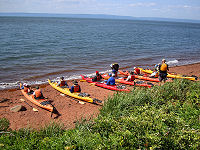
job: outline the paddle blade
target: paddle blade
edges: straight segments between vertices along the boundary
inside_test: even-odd
[[[95,86],[96,83],[91,83],[88,85],[92,86]]]
[[[61,94],[59,95],[64,96],[66,95],[61,93]]]
[[[24,102],[25,100],[21,98],[21,99],[19,100]]]
[[[34,112],[38,112],[38,109],[34,108],[33,109]]]
[[[86,82],[86,80],[80,80],[80,82]]]
[[[80,104],[86,104],[83,102],[79,101]]]

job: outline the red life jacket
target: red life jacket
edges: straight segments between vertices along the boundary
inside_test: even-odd
[[[78,85],[74,85],[74,92],[79,92],[80,90],[80,86]]]
[[[63,79],[60,84],[61,88],[63,86],[65,86],[65,81]]]
[[[135,68],[135,71],[133,71],[137,74],[140,74],[140,69],[139,68]]]
[[[98,82],[99,81],[101,80],[101,76],[99,75],[96,76]]]
[[[134,81],[135,79],[135,75],[131,75],[131,79],[129,80]]]
[[[41,89],[37,89],[36,91],[35,89],[35,97],[37,98],[42,96],[41,91]]]

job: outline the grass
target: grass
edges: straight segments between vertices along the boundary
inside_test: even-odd
[[[38,131],[29,129],[22,129],[18,131],[9,131],[9,122],[3,117],[0,122],[1,131],[8,131],[13,134],[7,134],[1,133],[0,138],[0,148],[3,149],[200,149],[200,124],[199,126],[200,118],[200,83],[184,80],[174,80],[174,82],[166,84],[162,86],[156,86],[150,89],[142,88],[134,88],[131,93],[118,93],[108,99],[97,118],[90,120],[84,120],[76,125],[76,129],[65,130],[63,125],[52,123],[48,126]]]

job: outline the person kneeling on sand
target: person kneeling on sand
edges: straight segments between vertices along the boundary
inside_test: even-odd
[[[37,99],[43,99],[44,98],[42,92],[42,90],[37,86],[36,85],[36,89],[33,94],[36,100]]]
[[[106,84],[109,85],[115,85],[115,77],[114,79],[115,74],[113,74],[109,73],[110,78],[108,80]]]
[[[77,81],[75,80],[73,83],[73,85],[70,90],[71,93],[76,92],[81,92],[81,90],[80,86],[79,86]]]
[[[64,80],[64,77],[60,77],[60,81],[58,82],[57,86],[60,86],[62,88],[69,88],[68,83],[67,85],[67,81]]]
[[[169,71],[168,64],[166,64],[166,60],[164,59],[163,58],[162,63],[159,67],[159,82],[160,80],[159,86],[163,80],[165,84],[167,77],[167,71]]]
[[[131,71],[129,76],[127,77],[126,81],[134,81],[135,79],[135,77],[134,72]]]
[[[156,77],[154,78],[158,77],[159,68],[160,64],[156,64],[154,70],[154,72],[149,76],[153,78]]]
[[[20,82],[20,89],[21,89],[25,90],[23,91],[29,94],[32,94],[33,92],[33,91],[29,85],[25,83],[22,85]]]
[[[139,68],[134,67],[134,74],[139,75],[141,74],[141,72]]]
[[[92,80],[93,82],[98,81],[99,81],[103,78],[102,77],[99,73],[99,71],[96,71],[96,75]]]

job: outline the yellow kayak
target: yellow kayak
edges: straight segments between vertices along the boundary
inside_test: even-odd
[[[185,77],[181,75],[176,75],[169,73],[168,73],[167,77],[172,78],[182,79],[193,80],[193,81],[197,79],[194,77]],[[139,68],[142,72],[152,74],[153,72],[151,69],[147,69]]]
[[[49,84],[54,88],[60,92],[74,98],[76,98],[87,102],[94,103],[98,102],[101,103],[101,101],[97,99],[93,98],[95,99],[88,97],[79,96],[80,93],[78,92],[71,93],[69,88],[62,88],[56,85],[58,84],[56,82],[52,82],[52,81],[48,79]]]

